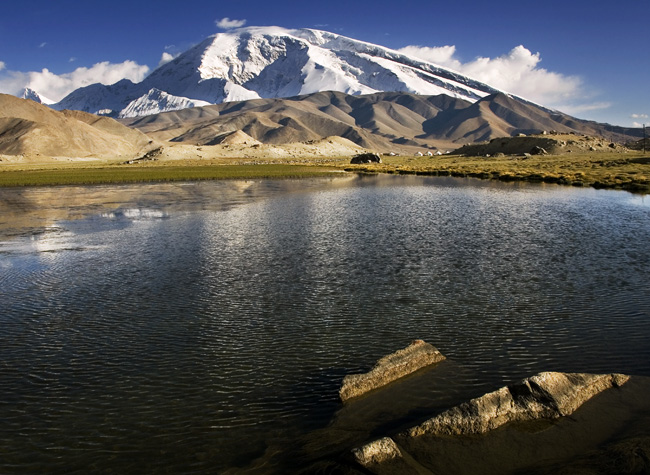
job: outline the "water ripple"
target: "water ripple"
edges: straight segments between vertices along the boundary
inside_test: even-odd
[[[288,462],[285,448],[305,443],[304,434],[330,425],[346,436],[337,442],[321,434],[315,454],[373,430],[385,415],[394,413],[395,427],[540,370],[611,371],[650,375],[650,285],[645,277],[650,266],[648,207],[628,203],[627,195],[576,190],[552,194],[537,188],[464,187],[453,181],[384,177],[339,187],[310,184],[305,191],[261,193],[253,183],[226,191],[223,184],[198,184],[180,189],[191,209],[177,208],[177,204],[117,200],[121,188],[103,188],[107,202],[119,202],[118,209],[96,205],[97,213],[87,218],[61,222],[40,233],[0,243],[0,409],[1,471],[86,473],[91,470],[121,473],[128,471],[212,472],[258,464],[279,472]],[[377,359],[416,338],[425,338],[450,358],[437,369],[410,380],[350,413],[337,402],[338,385],[345,374],[367,370]],[[228,205],[210,207],[216,195]],[[255,199],[241,198],[244,191]]]

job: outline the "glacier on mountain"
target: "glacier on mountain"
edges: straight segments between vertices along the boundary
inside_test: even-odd
[[[128,118],[156,114],[162,112],[173,110],[210,105],[208,101],[192,100],[187,98],[174,96],[155,88],[153,88],[144,95],[130,102],[118,115],[119,118]]]
[[[288,29],[277,27],[247,27],[216,34],[156,69],[139,84],[124,80],[109,86],[94,84],[74,91],[52,107],[56,109],[75,109],[93,113],[103,112],[116,117],[131,117],[210,104],[251,99],[288,97],[330,90],[356,95],[387,91],[406,92],[425,95],[444,94],[473,102],[488,95],[501,91],[448,69],[387,48],[323,31],[310,29]]]

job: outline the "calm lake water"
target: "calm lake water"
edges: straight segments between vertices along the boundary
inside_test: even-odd
[[[616,372],[650,376],[650,199],[622,192],[451,179],[398,176],[342,177],[315,180],[237,181],[115,186],[0,189],[0,473],[76,473],[101,472],[222,473],[291,471],[332,456],[376,434],[412,424],[448,406],[542,370]],[[344,408],[336,399],[343,375],[367,370],[379,357],[402,347],[419,337],[439,348],[449,360],[395,387]]]

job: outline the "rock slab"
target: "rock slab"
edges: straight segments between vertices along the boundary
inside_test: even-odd
[[[361,374],[354,374],[345,376],[339,392],[340,399],[344,402],[387,384],[427,366],[441,361],[446,358],[432,345],[421,340],[415,340],[407,347],[381,358],[369,372]]]
[[[390,473],[389,467],[406,457],[412,460],[417,455],[409,450],[405,452],[404,447],[417,447],[411,443],[424,438],[424,445],[420,444],[418,451],[425,450],[442,437],[484,434],[508,423],[555,419],[570,415],[584,403],[599,393],[607,389],[621,386],[629,380],[630,376],[619,374],[596,374],[543,372],[519,382],[499,389],[450,409],[424,422],[397,435],[393,438],[387,437],[369,443],[352,451],[355,462],[374,473]],[[385,449],[386,454],[379,453]]]
[[[384,437],[363,446],[352,451],[355,459],[358,463],[364,466],[369,466],[384,463],[391,460],[402,457],[400,450],[394,441],[389,437]]]
[[[618,374],[594,374],[543,372],[512,385],[504,387],[451,409],[409,430],[407,435],[415,437],[427,434],[434,435],[461,435],[485,433],[509,422],[531,421],[539,419],[554,419],[571,414],[587,400],[606,389],[620,386],[628,380],[629,376]]]

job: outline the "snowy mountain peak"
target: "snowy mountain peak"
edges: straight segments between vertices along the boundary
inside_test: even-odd
[[[168,94],[156,88],[152,88],[144,95],[130,102],[118,115],[119,118],[126,118],[157,114],[161,112],[210,105],[209,101],[191,100],[183,97],[179,97]]]
[[[43,104],[49,105],[55,102],[41,95],[31,88],[25,87],[17,96],[23,99],[28,99],[38,103]]]
[[[287,97],[330,90],[353,94],[365,94],[386,91],[396,91],[427,95],[443,94],[473,102],[499,90],[450,70],[383,47],[320,30],[306,29],[288,29],[277,27],[248,27],[215,34],[154,71],[139,85],[122,81],[111,86],[94,85],[75,91],[53,107],[57,109],[70,108],[88,111],[113,110],[113,115],[123,117],[177,109],[185,104],[218,103],[259,98]],[[160,93],[150,94],[155,89]]]

